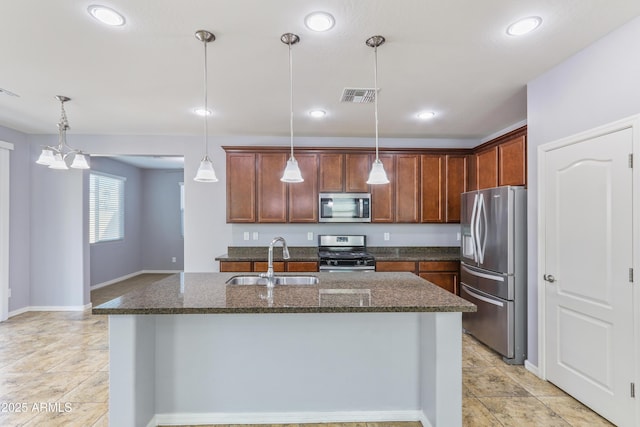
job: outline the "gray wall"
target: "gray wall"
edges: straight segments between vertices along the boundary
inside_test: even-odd
[[[135,273],[143,269],[141,250],[142,235],[141,231],[142,193],[142,174],[139,168],[104,157],[92,157],[91,161],[92,171],[102,172],[126,178],[125,189],[124,239],[115,241],[97,243],[90,245],[90,284],[94,285],[102,283],[127,275]]]
[[[9,285],[13,294],[9,300],[9,312],[14,311],[29,305],[30,293],[30,264],[29,259],[30,245],[30,148],[27,135],[4,127],[0,127],[0,140],[12,143],[15,147],[10,153],[10,185],[9,266]]]
[[[538,361],[538,318],[537,314],[538,294],[537,223],[538,197],[537,150],[540,145],[623,118],[640,113],[640,57],[638,53],[638,41],[640,37],[640,18],[636,18],[534,80],[528,84],[528,217],[529,299],[528,303],[529,361],[537,366]]]
[[[182,170],[155,170],[143,169],[142,174],[142,219],[141,223],[142,245],[142,264],[144,270],[182,270],[184,266],[184,239],[181,233],[180,190],[179,183],[184,181],[184,174]],[[176,257],[176,262],[172,263],[172,257]]]

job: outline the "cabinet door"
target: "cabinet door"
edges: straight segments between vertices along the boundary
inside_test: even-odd
[[[426,222],[440,223],[445,221],[445,210],[444,208],[446,199],[445,192],[445,167],[444,156],[440,155],[422,155],[421,158],[421,221]]]
[[[467,175],[466,176],[467,164],[465,155],[446,155],[446,223],[459,223],[461,211],[461,194],[466,191]]]
[[[256,155],[253,153],[227,153],[227,165],[226,169],[227,181],[227,194],[226,198],[227,216],[227,222],[232,223],[236,222],[245,223],[256,222],[256,205],[255,201],[256,179]]]
[[[419,276],[428,281],[450,292],[455,294],[459,294],[458,287],[458,277],[456,273],[427,273],[421,272]]]
[[[498,147],[493,147],[493,148],[477,153],[476,162],[478,189],[492,188],[498,186]]]
[[[499,156],[499,185],[526,185],[526,143],[525,136],[521,136],[505,142],[498,146]]]
[[[477,154],[471,154],[467,156],[468,171],[467,184],[467,191],[473,191],[478,189],[477,164]]]
[[[318,263],[314,261],[291,261],[287,263],[287,272],[318,272]]]
[[[287,153],[259,153],[257,161],[258,165],[257,170],[258,181],[257,186],[257,200],[258,222],[279,222],[284,223],[287,219],[287,186],[280,179],[286,165],[287,157]]]
[[[344,154],[328,153],[323,153],[319,155],[319,192],[343,192],[344,160]]]
[[[288,188],[288,216],[289,222],[301,222],[312,223],[318,221],[318,156],[315,154],[297,154],[295,157],[298,163],[304,182],[287,184]]]
[[[420,222],[420,184],[421,156],[417,154],[397,154],[395,162],[396,171],[395,190],[395,222],[400,223],[415,223]]]
[[[266,272],[268,269],[268,262],[264,261],[257,261],[253,263],[253,272],[257,272],[262,273]],[[274,272],[285,272],[285,262],[283,261],[275,261],[274,260],[273,265]]]
[[[369,154],[345,154],[345,180],[344,191],[349,192],[369,192],[369,186],[366,182],[370,171],[371,163]]]
[[[395,156],[391,154],[382,154],[379,157],[382,162],[390,183],[388,184],[381,184],[371,185],[372,222],[393,223],[395,219],[394,215],[395,177]],[[373,155],[371,160],[373,161]]]
[[[252,261],[220,261],[220,272],[249,272],[253,271],[252,266]]]

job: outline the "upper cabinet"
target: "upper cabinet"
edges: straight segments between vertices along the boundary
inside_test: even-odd
[[[323,193],[340,192],[369,192],[369,187],[366,182],[368,177],[370,165],[369,153],[319,153],[319,192]]]
[[[526,186],[527,165],[526,148],[526,127],[523,127],[488,142],[474,150],[474,154],[470,156],[471,160],[468,170],[469,174],[469,190],[508,185]]]
[[[318,193],[327,192],[370,192],[372,199],[372,223],[456,223],[460,221],[460,196],[464,191],[506,185],[526,185],[526,126],[486,143],[476,149],[382,149],[379,155],[389,179],[390,184],[370,185],[366,183],[374,157],[373,151],[359,148],[310,148],[298,149],[294,152],[305,182],[299,183],[282,183],[280,179],[289,156],[289,147],[223,147],[227,153],[227,223],[318,223]]]

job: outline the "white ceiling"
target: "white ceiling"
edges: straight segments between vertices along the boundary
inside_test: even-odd
[[[284,32],[298,33],[302,42],[293,46],[295,130],[297,136],[373,136],[373,104],[346,104],[338,102],[344,87],[373,87],[373,50],[364,44],[369,35],[382,34],[388,41],[378,49],[380,137],[435,138],[481,138],[526,119],[526,83],[640,13],[640,0],[557,0],[518,1],[508,0],[215,0],[108,0],[101,2],[124,13],[128,24],[119,28],[104,27],[88,15],[86,7],[101,0],[17,0],[1,2],[0,11],[0,87],[20,95],[14,98],[0,93],[0,125],[28,133],[55,134],[60,109],[54,95],[66,95],[73,99],[66,107],[72,134],[198,135],[203,133],[203,119],[191,111],[202,104],[203,46],[193,35],[198,28],[212,31],[218,39],[209,45],[209,103],[215,113],[209,120],[210,135],[289,135],[288,48],[279,39]],[[328,33],[315,33],[305,28],[302,19],[313,10],[326,10],[335,16],[336,26]],[[521,38],[507,37],[505,27],[517,18],[538,15],[545,20],[537,31]],[[438,116],[425,123],[414,117],[421,110],[434,110]],[[311,119],[306,113],[313,108],[322,108],[329,114],[322,120]]]

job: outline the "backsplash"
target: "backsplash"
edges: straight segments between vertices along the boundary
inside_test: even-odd
[[[317,234],[334,234],[357,235],[363,234],[367,236],[367,245],[380,247],[387,246],[413,246],[422,247],[435,246],[444,247],[461,246],[458,237],[460,229],[460,224],[313,224],[231,224],[232,232],[232,243],[228,246],[264,246],[269,244],[274,237],[279,236],[284,237],[290,246],[317,246]],[[389,240],[384,240],[386,232],[389,236]],[[312,233],[312,239],[308,239],[308,233]],[[246,234],[249,240],[244,240]]]

